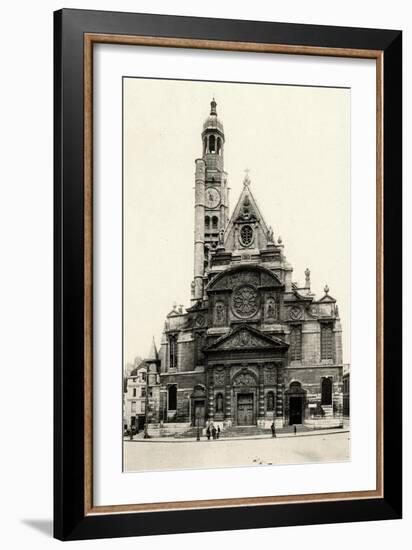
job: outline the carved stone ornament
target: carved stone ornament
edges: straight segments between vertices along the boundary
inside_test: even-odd
[[[248,348],[261,348],[270,347],[270,344],[263,339],[256,336],[247,330],[243,329],[227,340],[220,346],[220,349]]]
[[[205,322],[205,318],[204,315],[200,314],[199,314],[196,319],[196,324],[199,326],[203,326],[204,322]]]
[[[236,376],[233,383],[236,386],[255,386],[256,382],[253,376],[247,372],[245,373],[242,372]]]
[[[289,318],[292,320],[297,320],[301,319],[303,314],[302,309],[298,306],[294,306],[290,308],[289,313]]]
[[[267,366],[265,369],[265,383],[268,385],[275,385],[277,380],[277,372],[274,366]]]
[[[249,318],[256,314],[259,308],[259,304],[258,293],[256,289],[250,285],[244,285],[239,287],[233,292],[232,299],[232,307],[233,311],[238,317],[245,318]]]
[[[259,274],[253,271],[241,271],[236,273],[235,273],[230,276],[229,285],[231,287],[233,287],[244,284],[255,285],[260,285],[260,278]]]
[[[214,382],[215,386],[224,386],[225,382],[225,369],[223,368],[214,371]]]

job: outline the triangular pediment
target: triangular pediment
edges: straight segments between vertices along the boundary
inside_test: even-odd
[[[288,347],[287,343],[281,339],[267,335],[253,328],[243,324],[242,326],[235,329],[228,334],[221,337],[211,345],[207,347],[205,351],[245,350],[254,350],[285,349]]]
[[[244,186],[225,231],[224,240],[225,249],[231,249],[234,235],[235,226],[242,227],[242,225],[253,224],[253,227],[258,228],[261,234],[260,243],[261,241],[261,247],[265,248],[268,243],[268,239],[269,229],[263,217],[259,207],[249,185],[244,185]]]
[[[318,303],[334,303],[337,301],[333,297],[328,294],[325,294],[322,298],[318,300]]]

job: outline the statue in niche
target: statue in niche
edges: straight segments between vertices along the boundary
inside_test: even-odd
[[[273,411],[274,409],[274,394],[271,390],[267,395],[267,410],[269,411]]]
[[[269,229],[267,233],[267,238],[268,244],[274,244],[274,235],[272,227],[269,227]]]
[[[217,301],[215,305],[215,319],[216,323],[224,323],[225,319],[224,303],[220,301]]]
[[[277,319],[278,317],[278,304],[275,298],[270,296],[267,300],[266,305],[266,318],[269,319]]]
[[[219,243],[218,241],[219,246],[223,246],[224,244],[224,231],[222,228],[219,232]]]

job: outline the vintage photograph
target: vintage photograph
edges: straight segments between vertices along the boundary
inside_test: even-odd
[[[350,461],[350,275],[351,271],[350,178],[350,88],[156,79],[123,77],[123,362],[122,369],[123,445],[123,471],[130,472]]]

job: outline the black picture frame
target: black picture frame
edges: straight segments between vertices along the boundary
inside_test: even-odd
[[[402,31],[185,17],[64,9],[54,13],[54,136],[55,140],[54,157],[54,324],[54,536],[61,540],[69,540],[226,530],[402,518],[402,504],[402,236]],[[86,33],[126,35],[274,44],[297,46],[381,51],[383,56],[383,205],[383,246],[385,251],[383,270],[384,345],[383,364],[383,496],[379,498],[347,499],[323,502],[304,502],[162,511],[93,514],[85,512],[85,460],[84,311],[85,307],[84,280],[84,37]]]

